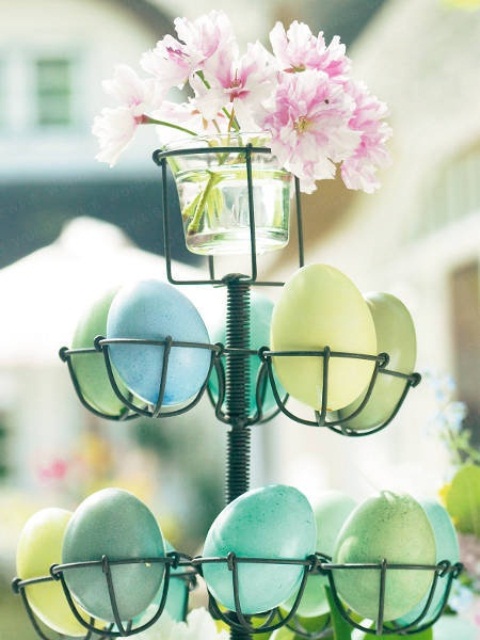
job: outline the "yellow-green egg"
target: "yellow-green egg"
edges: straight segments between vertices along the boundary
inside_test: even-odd
[[[416,336],[415,327],[410,313],[404,304],[392,294],[380,292],[373,292],[365,295],[365,299],[370,310],[374,322],[377,339],[377,353],[387,353],[390,358],[386,369],[405,374],[413,374],[416,360]],[[406,385],[406,380],[380,371],[371,395],[368,401],[359,414],[347,420],[344,424],[350,428],[359,431],[380,426],[391,416],[403,393]],[[338,412],[338,417],[342,419],[348,417],[359,407],[364,396],[362,396]]]
[[[332,490],[323,492],[319,497],[314,509],[317,531],[317,538],[316,551],[325,556],[332,557],[338,534],[345,521],[356,506],[356,501],[350,496],[340,491]],[[328,584],[328,577],[319,573],[309,574],[301,601],[297,609],[297,614],[304,617],[314,617],[322,615],[329,611],[329,605],[326,594],[325,588]],[[288,611],[294,606],[296,593],[281,607]]]
[[[322,264],[312,264],[298,270],[286,283],[273,311],[271,329],[271,347],[273,351],[321,351],[327,346],[333,351],[359,354],[376,355],[377,347],[374,323],[366,301],[353,282],[339,270],[331,266]],[[286,391],[294,398],[316,409],[321,409],[323,389],[323,360],[322,356],[278,355],[273,358],[274,369]],[[345,406],[354,401],[368,385],[373,371],[373,361],[360,359],[332,357],[329,366],[327,409],[333,411]]]
[[[71,355],[71,363],[83,395],[88,404],[94,409],[104,414],[114,416],[118,415],[126,408],[113,390],[108,375],[103,353],[97,351],[88,353],[82,352]],[[78,321],[72,340],[72,349],[94,349],[94,339],[98,336],[106,336],[107,317],[113,299],[117,293],[118,287],[109,290],[94,300],[88,307]],[[128,396],[128,393],[123,385],[119,382],[120,390]]]
[[[92,494],[81,503],[74,513],[65,532],[62,554],[62,563],[82,563],[101,560],[104,555],[114,561],[164,558],[165,554],[163,537],[155,517],[144,503],[131,493],[123,489],[107,488]],[[121,620],[128,621],[146,610],[153,601],[162,583],[164,572],[164,563],[147,561],[110,565],[116,600]],[[65,570],[65,580],[73,596],[91,616],[109,622],[115,621],[106,577],[100,564],[93,564]]]
[[[436,558],[436,545],[432,527],[423,508],[412,496],[383,490],[379,495],[369,498],[356,507],[340,530],[336,543],[333,560],[335,564],[351,563],[356,564],[370,563],[379,564],[384,560],[389,564],[434,565]],[[380,570],[376,568],[333,569],[337,593],[347,606],[363,618],[377,620],[379,613],[380,587]],[[399,618],[413,609],[422,599],[432,584],[433,574],[429,569],[387,569],[384,610],[384,621],[390,621]]]
[[[305,495],[293,487],[285,485],[271,485],[249,491],[234,500],[226,506],[213,522],[206,536],[203,557],[208,558],[218,557],[225,558],[232,552],[239,558],[288,559],[303,561],[315,551],[316,527],[312,508]],[[300,564],[252,563],[245,562],[238,565],[240,603],[243,614],[253,614],[270,610],[284,602],[299,588],[305,567]],[[210,591],[218,602],[230,610],[235,610],[235,605],[232,581],[232,573],[225,562],[217,563],[205,562],[202,566],[204,578]]]
[[[16,563],[17,575],[23,580],[42,577],[50,575],[50,567],[54,564],[60,564],[64,532],[72,516],[70,511],[64,509],[51,507],[42,509],[31,516],[23,527],[18,542],[16,556]],[[56,580],[26,586],[26,593],[30,606],[38,618],[48,627],[60,634],[75,637],[84,636],[88,631],[77,621],[68,604],[60,582]],[[89,621],[89,616],[85,615],[85,619]]]

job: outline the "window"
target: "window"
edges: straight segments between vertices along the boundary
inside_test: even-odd
[[[36,95],[35,124],[40,127],[47,126],[68,126],[73,122],[72,102],[72,61],[63,57],[46,57],[35,60],[35,89]]]
[[[467,404],[468,412],[465,424],[472,429],[475,444],[480,444],[480,263],[473,261],[459,267],[452,272],[450,280],[451,302],[451,310],[455,370],[459,399]]]
[[[411,230],[414,237],[426,236],[442,228],[471,213],[480,209],[480,145],[477,144],[439,169],[437,174],[432,180],[431,184],[426,186],[423,205],[422,214],[415,222],[415,229]]]

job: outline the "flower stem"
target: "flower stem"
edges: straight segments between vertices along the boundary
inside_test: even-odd
[[[144,115],[142,119],[142,124],[153,124],[161,126],[164,126],[178,130],[194,137],[197,137],[198,134],[194,131],[176,124],[156,119],[150,116]]]
[[[196,233],[199,228],[200,222],[205,211],[204,211],[209,198],[212,191],[217,184],[222,181],[223,177],[220,173],[209,172],[209,178],[207,183],[201,194],[199,200],[193,203],[193,215],[187,229],[189,235]]]

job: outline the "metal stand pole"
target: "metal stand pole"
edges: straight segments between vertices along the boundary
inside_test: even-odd
[[[228,434],[226,492],[227,504],[249,489],[250,477],[250,466],[251,432],[248,423],[248,415],[250,391],[250,374],[249,359],[245,352],[250,348],[250,285],[242,281],[240,274],[233,274],[226,277],[227,292],[226,345],[228,349],[226,353],[226,409],[231,428]],[[232,640],[248,640],[252,637],[248,632],[236,629],[231,629],[230,636]]]

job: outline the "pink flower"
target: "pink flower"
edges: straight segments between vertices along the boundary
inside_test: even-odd
[[[279,61],[282,68],[287,71],[296,72],[312,69],[322,70],[330,77],[334,77],[347,74],[350,69],[350,61],[345,54],[345,45],[341,44],[339,37],[335,36],[329,46],[327,47],[321,31],[316,38],[306,24],[294,21],[286,32],[283,24],[278,22],[269,34],[273,53]]]
[[[302,188],[307,193],[314,191],[316,180],[333,178],[336,170],[335,163],[342,161],[351,154],[358,145],[360,138],[359,133],[349,128],[348,124],[355,106],[352,99],[342,89],[340,84],[332,82],[324,71],[308,70],[298,74],[284,74],[262,125],[272,133],[272,152],[279,158],[280,163],[300,179]]]
[[[230,114],[236,126],[248,131],[257,130],[256,118],[261,111],[263,102],[271,95],[276,77],[276,69],[274,57],[259,43],[248,45],[245,54],[238,59],[234,60],[218,57],[216,66],[210,65],[205,74],[206,83],[196,81],[191,83],[196,93],[195,103],[199,111],[208,119],[212,119],[224,109]]]
[[[174,22],[178,39],[168,35],[158,42],[155,48],[142,56],[140,63],[143,69],[154,76],[163,86],[167,90],[174,86],[183,87],[195,72],[202,71],[215,61],[217,57],[230,59],[236,54],[237,45],[231,24],[224,12],[213,11],[193,21],[178,17]]]
[[[386,105],[370,94],[364,84],[351,82],[346,88],[355,101],[355,108],[349,124],[352,129],[360,133],[360,142],[352,156],[344,161],[341,168],[342,178],[349,189],[361,189],[368,193],[375,191],[379,186],[377,175],[378,168],[386,166],[390,159],[386,144],[391,135],[391,130],[384,120],[387,113]]]

